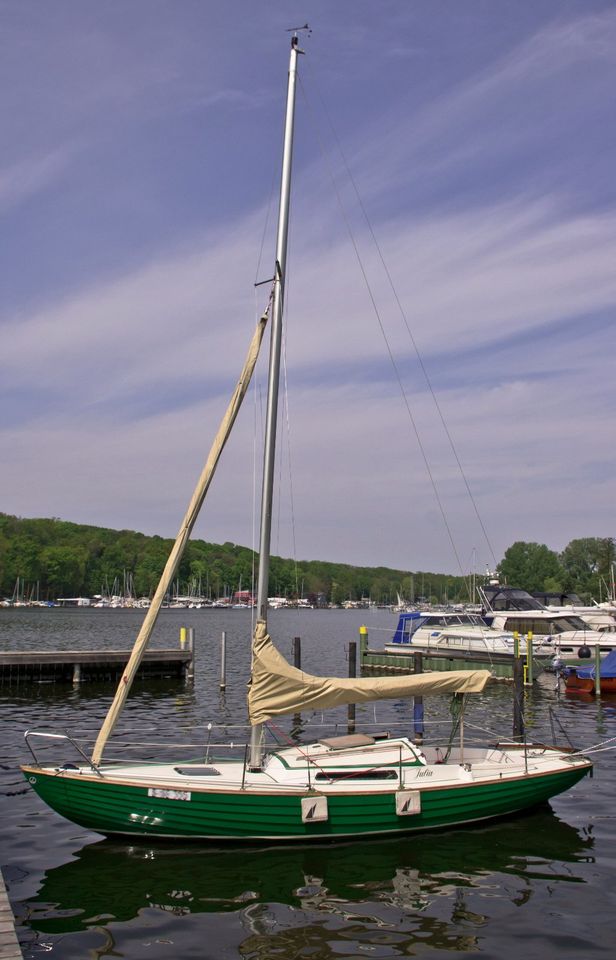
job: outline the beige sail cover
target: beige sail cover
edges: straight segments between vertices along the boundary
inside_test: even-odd
[[[248,697],[249,718],[252,726],[276,716],[307,710],[329,708],[341,705],[390,698],[451,693],[476,693],[481,691],[490,677],[489,670],[459,671],[438,671],[397,677],[359,678],[337,678],[312,676],[289,664],[274,646],[262,621],[257,621],[253,642],[253,657],[252,674]]]

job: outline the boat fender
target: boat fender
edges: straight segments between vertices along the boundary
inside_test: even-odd
[[[579,659],[588,659],[592,656],[592,652],[589,646],[584,644],[578,649],[577,654]]]

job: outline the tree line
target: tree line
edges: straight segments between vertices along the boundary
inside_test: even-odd
[[[55,518],[27,519],[0,513],[0,596],[11,600],[19,590],[19,599],[54,600],[65,597],[129,594],[135,597],[152,597],[174,541],[137,532],[77,524]],[[400,596],[408,601],[465,602],[472,598],[469,591],[469,578],[439,573],[356,566],[322,561],[300,561],[272,556],[269,595],[339,604],[349,600],[393,605]],[[503,581],[528,590],[575,590],[585,599],[600,597],[610,586],[614,561],[614,538],[573,540],[560,555],[540,544],[516,542],[508,549],[497,571]],[[194,539],[188,545],[178,571],[176,589],[178,593],[217,599],[251,587],[256,578],[256,556],[251,549],[231,543],[216,544]]]
[[[509,547],[498,567],[498,573],[501,581],[525,590],[560,594],[574,592],[585,602],[614,598],[614,573],[616,561],[616,540],[612,537],[598,538],[575,538],[559,554],[541,543],[518,541]]]
[[[18,588],[22,599],[55,600],[61,597],[91,597],[108,594],[152,597],[172,546],[173,540],[126,530],[117,530],[78,524],[58,519],[26,519],[0,513],[0,596],[11,600]],[[381,567],[364,567],[320,561],[299,561],[271,556],[269,594],[294,599],[305,598],[312,602],[342,603],[348,600],[370,599],[377,603],[396,603],[398,596],[408,598],[421,596],[455,599],[464,592],[464,578],[435,573],[417,573]],[[217,544],[195,539],[189,542],[179,567],[174,592],[213,599],[231,596],[240,589],[249,591],[256,580],[257,558],[251,549],[231,543]]]

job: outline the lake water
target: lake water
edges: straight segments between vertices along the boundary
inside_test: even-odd
[[[209,958],[340,960],[344,958],[445,958],[453,955],[508,960],[560,957],[576,960],[614,956],[613,918],[616,913],[616,765],[613,751],[597,752],[594,775],[539,810],[486,826],[399,839],[326,846],[246,848],[106,840],[66,821],[41,804],[17,768],[30,758],[22,736],[27,728],[46,727],[94,736],[114,693],[113,685],[38,685],[0,686],[1,759],[0,802],[0,862],[17,922],[24,957],[86,958],[121,957],[127,960]],[[123,716],[119,736],[206,743],[208,719],[224,725],[213,732],[217,738],[238,738],[231,725],[246,722],[245,691],[249,659],[250,611],[163,611],[153,641],[156,646],[177,645],[180,626],[195,627],[197,673],[191,687],[176,680],[136,685]],[[5,649],[130,648],[143,615],[135,610],[0,610],[0,645]],[[324,611],[271,611],[269,627],[276,642],[290,660],[292,637],[302,637],[302,665],[308,672],[347,675],[347,647],[365,621],[375,648],[391,635],[397,618],[388,612]],[[570,698],[557,689],[554,678],[544,675],[526,695],[526,718],[530,737],[552,740],[552,708],[575,745],[584,748],[616,738],[616,698]],[[470,699],[466,723],[511,735],[511,691],[507,685],[491,685],[482,696]],[[412,732],[412,703],[392,703],[357,707],[357,727],[378,723]],[[426,701],[427,728],[447,714],[447,697]],[[227,689],[219,692],[221,631],[227,633]],[[305,715],[302,723],[320,734],[325,717]],[[340,732],[346,728],[346,710],[332,714]]]

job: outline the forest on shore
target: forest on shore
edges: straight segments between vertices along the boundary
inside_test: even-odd
[[[129,530],[118,530],[79,524],[54,518],[27,519],[0,513],[0,594],[1,598],[30,600],[53,601],[61,597],[89,597],[111,595],[152,597],[174,541]],[[472,599],[472,586],[479,578],[441,573],[358,566],[317,560],[303,561],[272,556],[269,595],[324,604],[363,600],[385,605],[395,604],[400,596],[408,601],[443,603],[467,602]],[[573,539],[560,554],[541,544],[518,541],[508,548],[496,571],[502,582],[531,591],[575,592],[585,601],[605,599],[613,590],[615,547],[614,537]],[[250,590],[256,578],[256,558],[252,549],[231,543],[216,544],[194,539],[188,545],[178,571],[174,593],[210,599],[233,596],[238,590]]]

